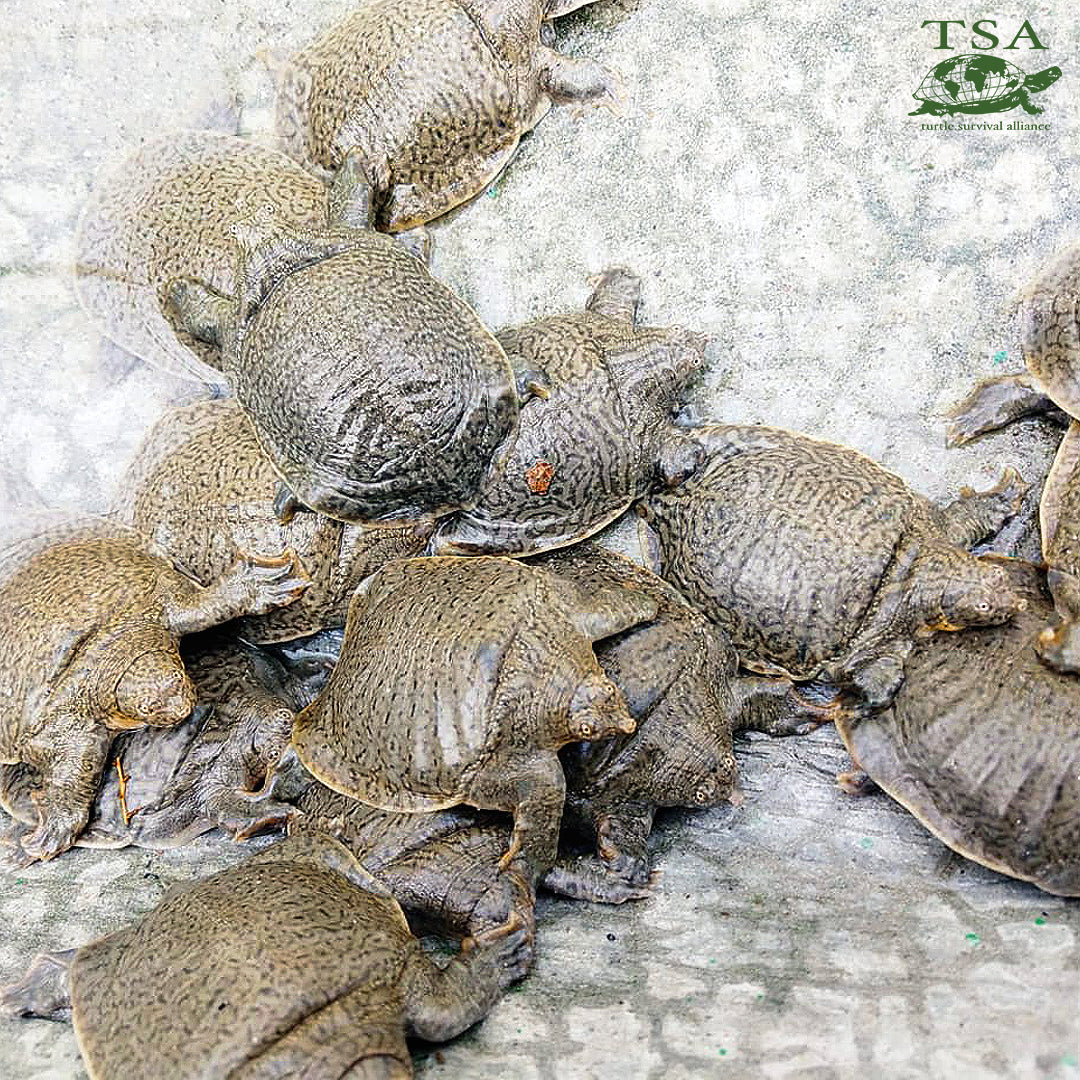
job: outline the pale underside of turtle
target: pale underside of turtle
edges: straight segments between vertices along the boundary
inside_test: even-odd
[[[474,502],[499,446],[516,428],[518,409],[515,376],[500,345],[466,304],[433,278],[419,259],[384,234],[353,228],[294,230],[260,213],[236,232],[240,250],[238,295],[230,298],[191,280],[175,281],[168,292],[182,325],[196,337],[221,344],[223,368],[269,459],[298,504],[344,521],[387,526],[429,521]],[[352,157],[337,177],[342,190],[350,177],[355,191],[342,202],[370,221],[372,195]]]
[[[86,823],[115,733],[140,726],[171,727],[185,720],[195,703],[194,691],[178,651],[179,638],[249,613],[256,613],[293,600],[307,584],[290,554],[271,560],[240,559],[207,588],[179,572],[136,533],[109,522],[89,520],[32,537],[5,551],[0,568],[0,677],[6,690],[0,705],[0,764],[32,766],[41,780],[33,794],[38,826],[20,842],[27,857],[50,858],[69,847]]]
[[[1011,469],[993,491],[981,494],[965,489],[954,503],[942,510],[909,489],[903,481],[862,455],[842,447],[771,428],[720,425],[695,430],[710,459],[707,464],[680,487],[645,498],[640,510],[647,523],[646,540],[660,573],[727,633],[745,666],[765,674],[783,674],[799,680],[821,677],[859,690],[871,704],[885,704],[902,679],[902,661],[917,633],[1004,621],[1020,608],[999,567],[976,558],[963,549],[998,528],[1015,510],[1027,487]]]
[[[547,392],[522,404],[516,440],[483,486],[477,505],[439,522],[428,549],[435,554],[530,554],[565,546],[594,534],[621,515],[656,482],[675,484],[700,462],[700,448],[671,421],[682,391],[704,368],[707,337],[683,329],[636,326],[642,281],[624,268],[610,268],[601,275],[582,313],[547,318],[498,334],[516,372],[531,371]]]
[[[179,132],[146,140],[135,153],[100,177],[81,216],[76,240],[75,289],[82,306],[108,337],[145,361],[172,374],[223,385],[219,349],[186,333],[167,303],[166,285],[177,277],[192,277],[229,296],[237,292],[235,225],[265,205],[292,227],[323,227],[328,224],[328,187],[284,154],[236,136],[207,132]]]
[[[380,226],[396,232],[433,219],[481,192],[512,158],[521,135],[532,128],[555,102],[596,103],[617,111],[623,94],[618,77],[592,60],[564,57],[540,42],[543,22],[577,8],[588,0],[370,0],[288,61],[278,71],[278,133],[297,160],[332,170],[351,152],[358,153],[377,192]]]
[[[509,559],[436,557],[392,562],[365,582],[351,604],[340,660],[321,696],[298,715],[292,740],[302,762],[315,777],[337,791],[386,810],[430,813],[463,802],[481,808],[514,812],[514,831],[502,863],[532,883],[553,865],[566,786],[556,751],[570,741],[633,730],[624,701],[598,666],[590,642],[655,616],[656,603],[632,589],[610,589],[602,595],[585,596],[564,581]]]
[[[269,689],[285,677],[265,654],[214,631],[185,639],[180,653],[200,703],[183,722],[169,729],[146,728],[121,734],[109,750],[111,764],[96,795],[87,825],[74,844],[90,848],[118,848],[131,845],[153,849],[177,847],[218,826],[240,840],[289,821],[296,809],[276,798],[276,769],[290,741],[294,712]],[[33,825],[37,816],[30,796],[39,781],[33,770],[24,765],[0,765],[0,805],[19,822]]]
[[[63,1017],[69,1007],[78,1042],[92,1080],[124,1076],[169,1078],[305,1076],[315,1080],[401,1079],[412,1076],[406,1033],[434,1041],[448,1039],[485,1016],[504,987],[522,974],[522,932],[517,930],[455,957],[441,970],[429,959],[409,929],[398,903],[332,838],[309,834],[282,841],[245,863],[193,884],[176,886],[139,923],[71,952],[41,955],[23,980],[5,990],[1,1006],[8,1015]]]
[[[1041,663],[1034,647],[1052,611],[1037,566],[1011,559],[1005,564],[1012,588],[1028,600],[1028,609],[1008,624],[919,642],[906,661],[906,679],[891,708],[858,718],[844,717],[836,723],[857,765],[947,845],[970,859],[1059,895],[1080,896],[1080,682]]]
[[[986,379],[952,410],[947,442],[956,446],[1026,416],[1048,413],[1058,419],[1060,409],[1071,424],[1060,445],[1043,490],[1039,508],[1043,556],[1048,568],[1048,580],[1058,617],[1057,625],[1046,629],[1037,647],[1045,660],[1060,670],[1080,673],[1080,479],[1077,475],[1080,451],[1080,245],[1074,245],[1058,253],[1016,299],[1021,321],[1023,355],[1028,372]]]
[[[595,650],[602,670],[622,692],[637,728],[633,733],[568,746],[560,753],[567,779],[566,819],[591,835],[604,866],[630,884],[646,886],[651,870],[647,843],[657,807],[706,808],[741,799],[731,741],[734,731],[752,729],[777,735],[804,732],[835,717],[835,707],[817,705],[799,698],[790,679],[739,674],[737,655],[722,631],[686,602],[671,585],[627,559],[587,543],[533,558],[529,564],[570,580],[586,594],[618,587],[635,588],[658,603],[657,617],[595,644]]]
[[[350,594],[362,579],[390,559],[420,554],[426,542],[411,529],[366,530],[318,514],[298,513],[284,524],[273,509],[280,479],[260,447],[253,425],[235,399],[203,401],[168,412],[148,434],[127,473],[114,509],[119,518],[153,540],[179,566],[205,585],[219,576],[243,553],[267,557],[290,549],[303,565],[312,583],[302,596],[289,606],[240,620],[236,629],[247,641],[258,644],[289,640],[344,623]]]

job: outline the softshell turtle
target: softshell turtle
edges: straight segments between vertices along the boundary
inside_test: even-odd
[[[532,128],[555,102],[598,103],[616,110],[621,94],[618,78],[592,60],[564,57],[540,42],[542,23],[582,6],[588,0],[369,0],[280,68],[277,128],[288,150],[302,162],[334,170],[351,150],[359,154],[378,193],[381,226],[395,232],[435,218],[482,191],[512,157],[522,134]]]
[[[388,236],[369,230],[337,228],[296,231],[259,214],[236,230],[240,249],[237,295],[232,299],[185,278],[174,282],[168,291],[182,325],[197,338],[221,344],[224,369],[237,398],[252,420],[261,445],[292,494],[282,505],[298,504],[342,520],[387,525],[427,521],[473,503],[499,445],[514,431],[519,413],[515,377],[503,349],[468,306],[432,277],[421,262]],[[350,158],[341,173],[353,175],[370,218],[370,195]]]
[[[207,132],[179,132],[148,139],[132,155],[98,179],[80,219],[76,243],[75,289],[82,306],[112,340],[149,363],[177,375],[193,377],[211,383],[224,383],[219,350],[185,333],[166,303],[166,286],[174,277],[192,277],[229,296],[237,292],[235,225],[263,206],[271,206],[276,216],[292,227],[323,227],[331,222],[327,185],[283,153],[231,135]]]
[[[637,327],[641,280],[623,268],[610,268],[601,275],[583,313],[541,319],[497,335],[517,371],[533,370],[549,392],[546,397],[534,397],[522,406],[516,442],[483,487],[477,505],[441,521],[429,547],[436,554],[528,554],[565,546],[595,533],[620,515],[656,481],[677,483],[700,462],[700,448],[671,421],[681,392],[705,367],[706,336],[677,328]]]
[[[315,781],[294,799],[299,815],[290,823],[290,833],[312,830],[326,832],[341,840],[370,872],[386,885],[410,916],[438,931],[482,935],[519,918],[532,938],[535,927],[535,893],[531,885],[516,874],[500,873],[500,862],[510,842],[512,823],[510,816],[461,805],[424,814],[384,811],[338,793]],[[594,858],[564,854],[539,880],[551,892],[578,899],[615,904],[650,896],[649,888],[616,878]]]
[[[169,1078],[305,1076],[313,1080],[399,1080],[413,1075],[405,1034],[445,1041],[486,1016],[504,988],[524,973],[522,928],[481,940],[439,969],[412,935],[399,905],[341,844],[328,837],[306,834],[281,841],[247,862],[198,882],[174,886],[142,921],[73,951],[39,955],[24,979],[5,990],[0,1001],[6,1015],[64,1018],[69,1012],[90,1077]]]
[[[284,672],[264,653],[216,630],[188,637],[181,643],[181,656],[199,703],[184,721],[172,728],[144,728],[119,734],[108,755],[112,763],[96,795],[87,826],[75,841],[77,847],[116,848],[131,845],[157,850],[180,845],[218,826],[240,839],[287,822],[297,811],[275,797],[277,767],[290,742],[294,713],[282,695],[271,692],[285,680]],[[30,795],[39,782],[34,770],[23,764],[0,766],[0,805],[21,823],[33,824],[37,818]]]
[[[840,686],[853,686],[872,704],[886,704],[902,679],[904,657],[917,633],[1004,622],[1024,607],[998,564],[982,560],[963,549],[997,528],[1017,507],[1027,488],[1012,469],[993,491],[981,494],[966,490],[952,505],[940,509],[865,456],[841,446],[773,428],[717,425],[694,430],[709,456],[707,464],[680,487],[648,496],[639,506],[648,526],[645,539],[660,573],[728,633],[744,665],[761,673],[784,674],[801,681],[823,676]]]
[[[941,61],[928,72],[913,95],[923,103],[909,115],[929,114],[934,115],[982,114],[1008,111],[1019,106],[1027,113],[1036,115],[1045,111],[1031,102],[1029,94],[1047,89],[1062,75],[1061,68],[1054,66],[1030,75],[1012,63],[1002,58],[985,54],[961,54]]]
[[[1060,445],[1044,487],[1039,508],[1043,555],[1048,569],[1048,581],[1058,617],[1058,626],[1046,628],[1037,646],[1043,659],[1059,670],[1080,673],[1080,475],[1080,333],[1080,245],[1073,245],[1056,255],[1047,266],[1019,295],[1017,303],[1021,319],[1023,356],[1029,372],[985,380],[953,410],[948,436],[949,445],[957,445],[1030,414],[1063,412],[1071,423]]]
[[[242,557],[209,587],[198,584],[149,548],[138,534],[104,522],[88,522],[50,530],[10,547],[0,558],[0,763],[30,765],[40,775],[40,787],[32,793],[38,826],[20,842],[27,856],[46,859],[68,849],[86,824],[114,734],[138,726],[171,727],[184,721],[197,701],[177,648],[179,636],[292,601],[307,584],[290,553],[270,560]]]
[[[707,808],[741,800],[732,748],[733,731],[753,729],[780,735],[801,732],[834,718],[836,709],[800,699],[789,679],[739,674],[737,655],[724,634],[685,601],[671,585],[629,560],[588,543],[533,558],[530,564],[573,582],[585,594],[620,587],[637,589],[658,603],[657,617],[596,643],[595,652],[602,669],[623,694],[637,730],[604,740],[570,744],[560,754],[567,780],[565,821],[590,834],[605,867],[630,883],[645,886],[651,877],[647,842],[657,807]]]
[[[1080,683],[1043,666],[1033,649],[1052,610],[1037,567],[1019,560],[1001,560],[1011,590],[1028,601],[1028,608],[1007,624],[918,642],[905,663],[905,681],[890,709],[839,718],[836,724],[856,764],[948,846],[977,862],[1061,896],[1080,895]]]
[[[509,559],[437,557],[391,562],[361,585],[350,606],[341,657],[321,695],[298,715],[292,740],[302,763],[319,780],[336,790],[386,810],[427,813],[461,803],[514,813],[513,837],[501,865],[532,883],[554,863],[566,784],[556,751],[566,743],[634,730],[621,694],[598,667],[590,643],[656,615],[656,603],[633,589],[614,589],[588,597],[557,577]]]
[[[303,595],[291,605],[241,620],[237,628],[246,640],[257,644],[289,640],[332,626],[343,626],[351,593],[361,580],[391,558],[421,554],[426,541],[411,528],[367,530],[320,515],[298,513],[284,525],[273,511],[279,477],[260,448],[252,423],[233,398],[199,402],[166,412],[144,440],[126,477],[114,509],[119,518],[152,539],[178,565],[204,584],[220,575],[242,551],[268,555],[287,548],[297,554],[312,582]]]

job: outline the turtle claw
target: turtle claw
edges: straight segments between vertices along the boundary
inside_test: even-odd
[[[248,614],[260,615],[290,603],[304,593],[311,583],[311,579],[299,558],[290,550],[286,550],[280,557],[269,557],[241,554],[239,564],[240,571],[245,577],[251,599]]]
[[[836,779],[836,785],[840,790],[853,797],[861,797],[872,794],[878,790],[878,786],[869,776],[866,772],[860,769],[856,769],[848,772],[837,774]]]

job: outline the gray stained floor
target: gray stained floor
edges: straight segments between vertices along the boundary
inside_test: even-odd
[[[1027,17],[1045,50],[996,51],[1030,73],[1060,63],[1064,76],[1036,99],[1047,111],[953,119],[954,131],[925,129],[910,95],[935,62],[971,49],[969,31],[952,28],[954,52],[941,52],[927,17],[956,15],[902,0],[883,15],[878,5],[716,0],[603,0],[559,22],[559,47],[620,69],[630,93],[625,116],[556,110],[534,131],[497,185],[436,230],[435,272],[495,327],[582,305],[592,273],[617,263],[644,276],[644,318],[711,332],[723,348],[690,405],[691,416],[781,425],[847,443],[871,455],[932,497],[945,499],[963,483],[986,487],[1010,463],[1032,480],[1045,475],[1058,432],[1033,420],[960,451],[944,449],[942,411],[975,380],[1020,364],[1009,298],[1051,252],[1080,237],[1080,171],[1077,166],[1080,19],[1074,4],[1042,4],[996,16],[1004,45]],[[537,971],[478,1028],[417,1062],[419,1076],[487,1078],[788,1077],[1080,1077],[1080,903],[1056,899],[954,857],[882,794],[855,801],[834,788],[834,775],[849,766],[833,731],[800,740],[742,742],[743,806],[665,818],[655,838],[662,879],[652,900],[617,909],[551,900],[542,905]],[[95,172],[152,133],[188,127],[267,133],[273,89],[256,49],[288,51],[348,9],[341,1],[196,0],[160,7],[110,0],[91,5],[46,1],[2,8],[0,159],[0,525],[38,508],[100,509],[144,430],[168,405],[197,397],[198,387],[165,377],[105,342],[75,303],[69,282],[74,224]],[[151,906],[170,883],[216,870],[244,852],[212,838],[176,853],[74,852],[52,864],[0,875],[0,981],[16,976],[34,950],[83,943]],[[0,1075],[12,1079],[83,1076],[70,1028],[39,1022],[1,1025]],[[609,535],[616,547],[635,550],[634,528],[622,524]],[[956,123],[1001,121],[1002,130],[958,129]],[[1048,130],[1006,130],[1014,122],[1049,124]]]

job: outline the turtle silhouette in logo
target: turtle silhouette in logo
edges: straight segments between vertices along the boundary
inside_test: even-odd
[[[962,54],[943,61],[929,71],[912,96],[922,101],[920,107],[909,114],[953,115],[957,113],[978,114],[1008,111],[1019,106],[1032,116],[1045,111],[1031,102],[1029,94],[1045,90],[1061,76],[1061,68],[1054,66],[1029,76],[1010,62],[995,56],[974,54]]]

